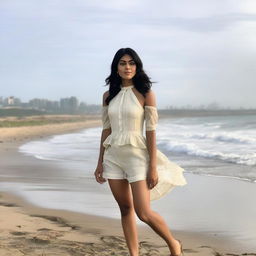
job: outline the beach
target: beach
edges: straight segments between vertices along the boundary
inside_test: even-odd
[[[0,204],[0,255],[6,256],[33,255],[129,255],[123,235],[120,220],[81,213],[75,211],[44,208],[32,204],[19,195],[1,190]],[[30,182],[37,182],[39,176],[35,175],[34,170],[46,177],[55,171],[56,167],[51,161],[41,161],[36,158],[21,154],[17,149],[23,144],[29,141],[47,138],[53,135],[75,132],[86,128],[97,127],[102,123],[99,119],[76,123],[55,124],[31,127],[0,128],[0,156],[1,184],[8,182],[20,182],[24,179],[30,179]],[[186,230],[175,230],[170,227],[174,235],[183,242],[185,255],[207,256],[212,255],[256,255],[256,248],[246,243],[246,237],[240,242],[225,234],[213,233],[205,231],[198,232],[190,228]],[[241,197],[228,202],[231,206],[242,203],[247,192],[247,186],[243,186],[243,182],[230,179],[220,180],[216,178],[200,177],[196,183],[195,176],[186,175],[190,184],[189,190],[204,194],[204,200],[211,206],[215,205],[216,213],[221,205],[215,201],[223,196],[222,205],[229,200],[228,193],[224,196],[219,193],[217,199],[212,197],[211,188],[207,191],[208,181],[213,187],[218,184],[218,190],[232,192],[234,188],[242,190]],[[139,225],[140,255],[168,255],[168,249],[164,241],[148,227],[144,225]],[[225,216],[220,215],[208,220],[219,225],[221,219],[226,222]],[[200,203],[196,205],[190,204],[191,213],[195,210],[204,212],[203,204],[199,210]],[[189,213],[181,211],[178,219],[189,218]],[[240,215],[242,223],[248,209],[244,208]],[[173,192],[177,196],[185,191],[185,187]],[[21,169],[26,173],[26,177],[17,177]],[[188,205],[192,199],[188,198],[180,203]],[[253,230],[255,223],[248,223],[248,227]],[[254,187],[249,187],[250,193],[254,191]],[[179,198],[174,201],[178,203]]]

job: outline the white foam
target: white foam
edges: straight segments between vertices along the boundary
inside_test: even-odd
[[[230,153],[226,153],[219,151],[214,150],[214,148],[209,150],[200,148],[197,144],[192,143],[186,144],[173,141],[174,142],[169,142],[161,145],[167,149],[169,151],[187,154],[192,156],[196,156],[209,158],[218,159],[229,162],[233,163],[242,164],[250,166],[252,166],[256,165],[256,153],[242,154]]]

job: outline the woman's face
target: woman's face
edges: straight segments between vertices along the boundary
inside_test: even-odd
[[[119,60],[117,69],[118,73],[122,79],[126,80],[130,80],[131,79],[135,76],[136,72],[136,65],[134,61],[130,56],[126,54]]]

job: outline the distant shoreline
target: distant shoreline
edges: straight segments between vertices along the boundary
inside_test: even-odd
[[[190,117],[209,116],[227,116],[246,115],[256,115],[256,109],[251,109],[231,110],[227,110],[223,109],[217,110],[191,109],[159,109],[158,112],[160,117]]]
[[[164,109],[158,108],[159,117],[187,117],[210,116],[225,116],[246,115],[256,115],[256,109],[186,109],[176,108]],[[66,118],[68,117],[73,119],[73,117],[77,119],[92,118],[94,119],[95,117],[100,118],[101,112],[99,105],[99,109],[91,112],[93,113],[73,113],[75,114],[53,113],[47,112],[34,109],[10,108],[0,108],[0,122],[7,118],[11,118],[14,117],[19,118],[30,117],[28,116],[34,117],[38,117],[42,116],[42,117],[50,119],[52,117]]]
[[[101,118],[89,119],[89,118],[85,121],[55,123],[51,123],[42,125],[26,126],[14,127],[0,127],[0,143],[4,144],[8,142],[20,142],[29,141],[35,139],[41,139],[48,136],[56,135],[73,132],[81,130],[86,128],[93,127],[99,127],[101,124]]]

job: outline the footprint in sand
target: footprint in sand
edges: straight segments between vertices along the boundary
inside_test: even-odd
[[[10,234],[17,236],[27,235],[29,233],[25,232],[13,231],[14,232],[10,232]]]

